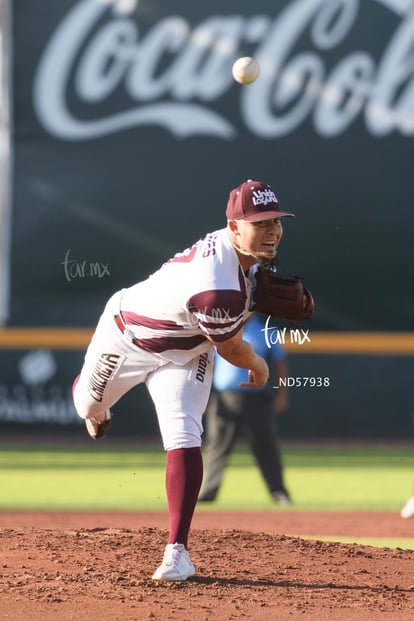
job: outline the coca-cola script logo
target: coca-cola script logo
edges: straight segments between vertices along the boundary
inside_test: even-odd
[[[232,88],[239,88],[241,120],[252,134],[265,139],[283,137],[296,129],[310,117],[315,130],[322,137],[335,137],[346,131],[359,115],[363,118],[368,132],[379,138],[395,131],[407,136],[414,135],[414,65],[412,61],[414,40],[414,9],[412,0],[364,0],[364,8],[381,5],[381,10],[389,11],[395,28],[376,59],[366,49],[352,49],[329,69],[324,55],[347,43],[361,11],[361,0],[291,0],[276,16],[211,15],[192,30],[185,17],[168,16],[160,20],[141,37],[139,27],[140,9],[133,15],[122,15],[111,10],[106,2],[95,0],[80,0],[67,14],[54,32],[43,53],[35,76],[34,97],[35,110],[42,125],[51,134],[64,140],[89,140],[133,127],[152,125],[161,126],[180,139],[199,134],[230,140],[238,135],[234,120],[213,109],[214,103]],[[254,84],[240,88],[232,80],[230,67],[246,43],[255,47],[254,54],[261,66],[261,77]],[[99,104],[108,103],[117,91],[131,102],[125,109],[94,117],[89,111]],[[70,88],[79,102],[89,107],[88,119],[79,118],[69,107],[68,95]],[[310,42],[308,51],[295,49],[295,44],[305,33]]]

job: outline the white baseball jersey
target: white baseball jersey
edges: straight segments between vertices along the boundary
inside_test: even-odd
[[[177,254],[146,280],[123,290],[120,303],[120,314],[129,335],[134,338],[138,346],[144,350],[176,363],[185,364],[197,355],[212,348],[207,336],[218,342],[226,340],[238,332],[249,315],[249,309],[255,266],[244,275],[237,254],[230,242],[226,228],[208,234],[182,253]]]

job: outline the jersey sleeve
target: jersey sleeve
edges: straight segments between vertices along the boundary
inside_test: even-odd
[[[188,310],[192,313],[198,322],[199,327],[204,334],[216,342],[223,342],[236,334],[243,327],[243,322],[246,299],[241,291],[229,289],[217,289],[197,293],[190,298],[187,305]]]

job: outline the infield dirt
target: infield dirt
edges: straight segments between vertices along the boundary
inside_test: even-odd
[[[414,617],[414,551],[320,541],[316,538],[323,535],[354,537],[413,537],[414,521],[403,520],[395,513],[278,511],[225,513],[199,510],[196,514],[190,541],[191,556],[197,570],[196,577],[184,583],[153,582],[150,577],[161,559],[166,537],[166,517],[165,513],[21,512],[0,512],[0,590],[1,618],[17,621],[56,621],[82,620],[140,621],[144,619],[184,621],[228,621],[236,619],[268,620],[349,621],[411,621]],[[302,539],[301,534],[315,539]]]

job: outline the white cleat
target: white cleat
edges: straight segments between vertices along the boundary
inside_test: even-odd
[[[407,518],[414,517],[414,496],[409,498],[404,506],[401,510],[400,514],[402,518]]]
[[[195,569],[192,563],[188,552],[183,544],[176,543],[166,545],[162,564],[158,568],[155,572],[152,577],[155,580],[180,581],[184,581],[195,575]]]

